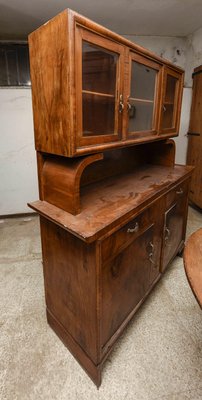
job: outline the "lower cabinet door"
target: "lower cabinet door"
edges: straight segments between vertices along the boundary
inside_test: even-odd
[[[113,257],[104,264],[102,268],[102,318],[101,339],[103,347],[113,335],[131,312],[138,304],[147,292],[154,278],[153,269],[157,277],[159,273],[159,252],[155,248],[155,224],[149,227],[137,237],[124,249],[113,258]]]
[[[164,232],[163,252],[162,267],[162,272],[174,256],[176,254],[181,242],[184,240],[184,224],[186,215],[185,204],[184,204],[186,199],[183,198],[181,201],[179,201],[172,205],[170,209],[166,211],[165,215]]]

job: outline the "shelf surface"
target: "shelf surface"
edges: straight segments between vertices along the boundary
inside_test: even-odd
[[[96,92],[85,90],[83,88],[82,93],[84,94],[103,97],[115,98],[115,95],[104,93],[100,92]]]
[[[129,100],[136,101],[136,102],[151,103],[153,104],[154,102],[154,100],[144,99],[131,97],[130,96]]]
[[[109,178],[91,185],[81,188],[81,213],[75,216],[58,208],[45,201],[36,201],[28,205],[35,210],[41,215],[56,223],[86,242],[91,242],[101,237],[107,232],[123,225],[133,216],[140,212],[140,211],[159,196],[165,193],[175,185],[191,174],[194,167],[177,165],[173,167],[169,167],[153,165],[146,165],[138,168],[134,171],[130,173]]]

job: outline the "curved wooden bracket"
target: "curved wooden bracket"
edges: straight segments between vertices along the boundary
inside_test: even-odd
[[[176,148],[175,143],[173,139],[167,139],[164,141],[162,141],[151,143],[148,148],[150,155],[149,160],[152,164],[161,165],[165,166],[172,167],[175,165],[175,154]]]
[[[52,157],[46,160],[43,165],[42,174],[42,199],[74,215],[79,214],[81,210],[80,203],[80,183],[83,172],[87,166],[95,162],[103,159],[103,153],[100,153],[81,157],[77,159],[57,157]]]

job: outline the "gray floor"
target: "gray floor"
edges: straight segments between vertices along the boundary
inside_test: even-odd
[[[0,400],[27,400],[31,399],[56,400],[95,400],[126,400],[202,400],[202,315],[185,277],[182,259],[177,257],[134,318],[119,341],[104,368],[102,385],[98,392],[97,389],[46,323],[38,217],[9,219],[0,222],[0,350]],[[202,215],[190,208],[188,226],[188,235],[202,226]]]

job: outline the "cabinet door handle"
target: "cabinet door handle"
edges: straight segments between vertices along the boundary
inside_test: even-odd
[[[151,247],[153,253],[154,249],[154,245],[151,241],[149,244],[150,248]]]
[[[149,256],[149,260],[154,266],[155,264],[155,263],[153,259],[153,253],[150,253]]]
[[[124,95],[120,94],[119,109],[119,113],[122,113],[124,109],[123,96]]]
[[[163,112],[166,112],[166,108],[164,104],[163,107]]]
[[[166,227],[165,228],[165,242],[166,246],[169,239],[170,234],[170,230]]]
[[[170,235],[170,231],[168,227],[165,227],[165,233],[167,233],[168,238]]]
[[[176,194],[180,195],[183,194],[183,191],[181,187],[179,191],[176,191]]]
[[[130,112],[132,108],[132,106],[129,101],[128,99],[127,104],[127,112]]]
[[[127,233],[134,233],[138,231],[139,230],[139,226],[138,222],[136,222],[134,228],[129,228],[127,229]]]

